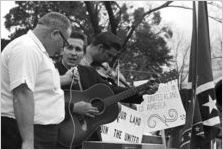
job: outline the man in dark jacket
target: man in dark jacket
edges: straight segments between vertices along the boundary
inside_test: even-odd
[[[62,60],[58,62],[54,65],[58,68],[59,74],[62,75],[67,72],[70,68],[73,68],[74,72],[74,83],[69,85],[63,86],[62,85],[62,89],[66,92],[65,93],[70,91],[70,89],[75,90],[85,90],[98,83],[103,83],[111,88],[114,93],[115,94],[119,93],[123,91],[127,90],[127,88],[119,87],[115,85],[109,84],[108,81],[104,80],[93,67],[90,66],[78,65],[83,56],[84,44],[86,40],[85,41],[85,36],[82,34],[77,32],[73,32],[67,42],[65,43],[64,48]],[[72,110],[74,114],[75,113],[88,116],[90,117],[94,117],[98,112],[97,108],[92,106],[89,102],[81,101],[76,103],[75,102],[72,106]],[[141,103],[143,99],[141,95],[136,94],[126,99],[122,100],[123,102],[134,103]],[[101,140],[100,131],[101,130],[97,130],[88,140],[94,141],[98,141]],[[58,146],[60,148],[69,148],[69,145],[65,145],[59,141]],[[69,105],[65,103],[66,111]],[[74,148],[81,148],[79,147],[71,147]],[[68,113],[65,114],[69,115]]]
[[[108,64],[112,61],[113,57],[117,55],[118,54],[121,47],[121,39],[117,36],[110,32],[102,32],[100,33],[94,37],[90,44],[85,49],[83,58],[80,63],[81,64],[87,66],[91,66],[95,68],[95,69],[100,75],[103,79],[107,81],[111,84],[115,85],[115,83],[108,74],[107,69],[105,69],[105,65],[103,68],[103,63],[108,63]]]

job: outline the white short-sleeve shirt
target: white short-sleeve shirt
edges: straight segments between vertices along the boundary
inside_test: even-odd
[[[1,115],[13,118],[15,117],[13,106],[13,97],[12,90],[24,83],[26,83],[31,91],[33,92],[35,109],[34,122],[36,124],[40,124],[44,125],[51,124],[57,124],[61,122],[64,118],[65,114],[64,103],[64,95],[63,91],[60,87],[60,77],[58,71],[55,67],[52,60],[49,56],[42,44],[31,30],[28,33],[16,39],[7,45],[1,54]]]

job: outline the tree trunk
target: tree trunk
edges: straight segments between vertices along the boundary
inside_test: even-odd
[[[110,23],[111,27],[111,29],[112,33],[116,34],[117,25],[118,25],[115,19],[114,14],[111,7],[111,2],[109,1],[105,1],[104,4],[108,13]]]
[[[84,2],[86,5],[86,6],[90,20],[92,24],[94,31],[94,35],[96,35],[101,32],[99,26],[99,21],[97,12],[94,8],[93,2],[88,1],[84,1]]]

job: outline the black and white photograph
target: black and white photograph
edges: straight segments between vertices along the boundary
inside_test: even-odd
[[[221,0],[199,1],[186,0],[182,1],[149,1],[125,1],[121,0],[111,1],[78,1],[74,0],[60,1],[43,0],[39,1],[22,1],[0,0],[1,12],[1,72],[1,149],[222,149],[222,52],[223,44],[222,33],[222,4]]]

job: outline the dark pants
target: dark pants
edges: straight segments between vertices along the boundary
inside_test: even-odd
[[[21,135],[20,135],[16,120],[11,118],[5,117],[1,117],[1,148],[4,149],[21,149],[22,142]],[[34,148],[37,149],[52,149],[56,148],[56,144],[58,133],[58,125],[34,125]]]
[[[17,124],[16,120],[14,119],[9,118],[5,117],[1,117],[1,148],[4,149],[21,149],[22,141]]]
[[[87,141],[102,141],[100,133],[100,126],[90,137],[90,139],[89,137]],[[59,141],[58,141],[56,149],[69,149],[70,147],[70,145],[66,145],[66,146],[62,144],[61,145]],[[82,149],[82,143],[79,143],[81,144],[74,147],[71,148],[73,149]]]

